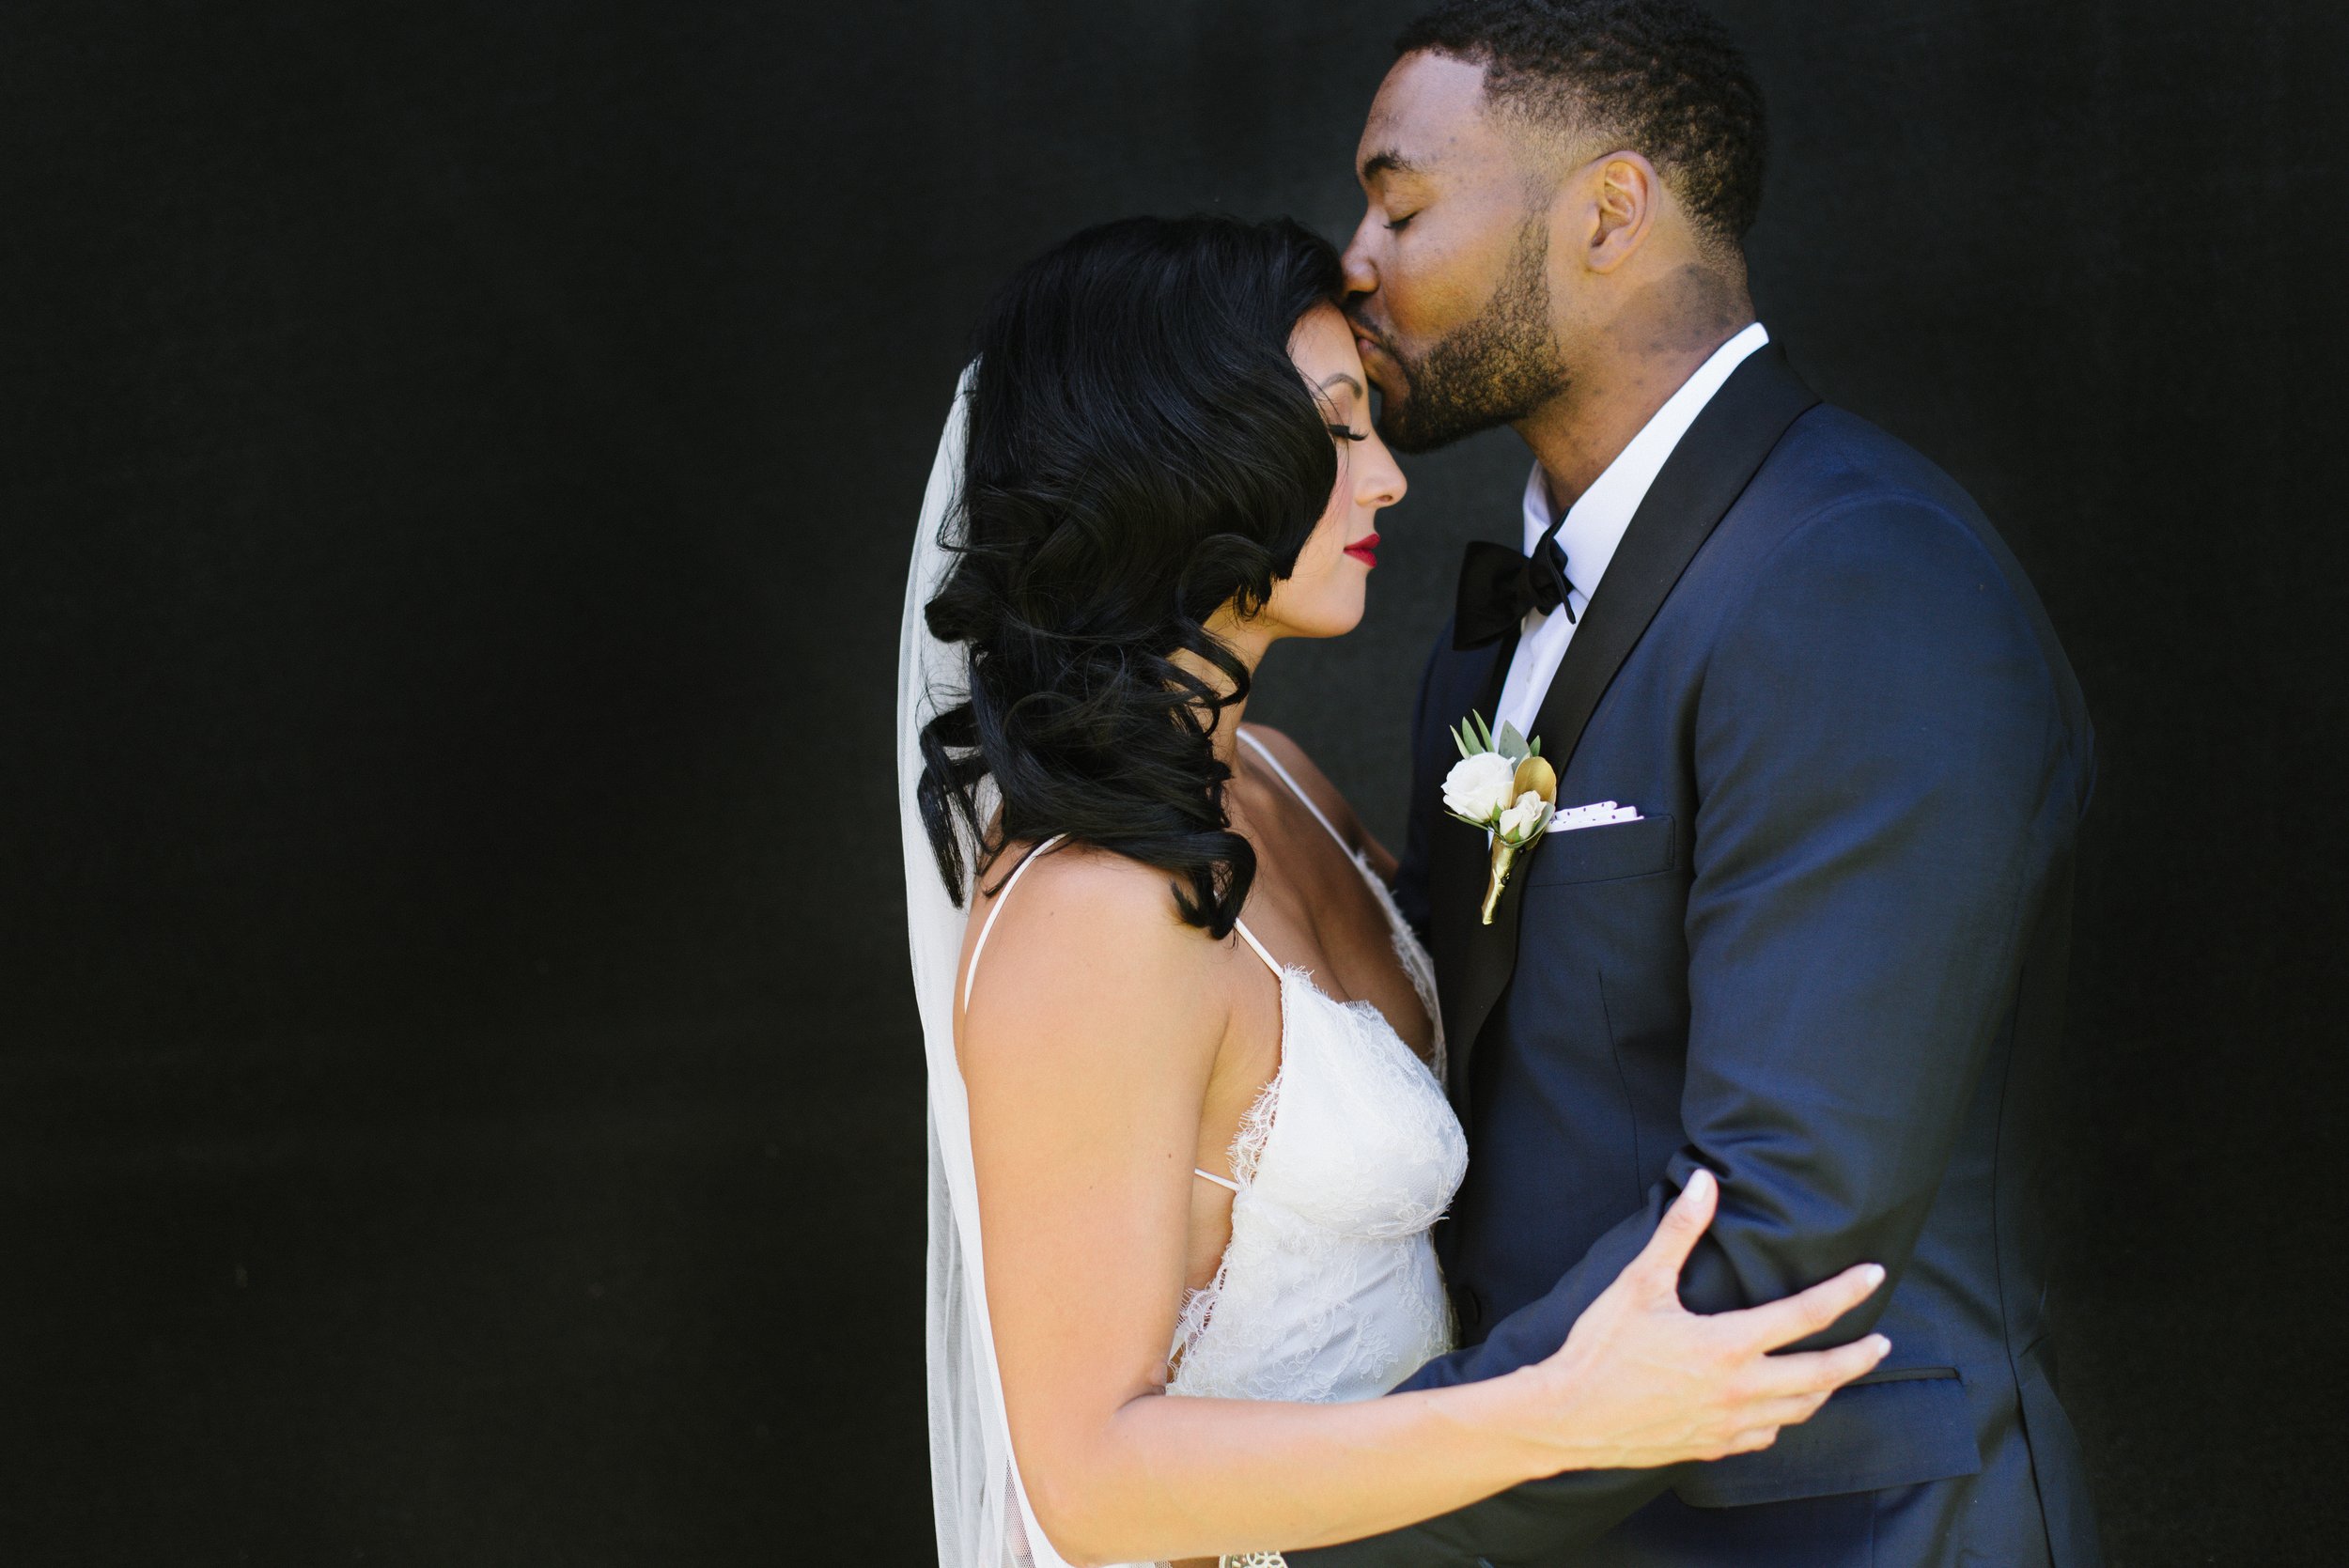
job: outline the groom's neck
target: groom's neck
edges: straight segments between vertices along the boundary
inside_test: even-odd
[[[1554,505],[1561,508],[1573,505],[1672,396],[1719,347],[1756,318],[1750,300],[1742,287],[1657,303],[1663,308],[1642,310],[1637,303],[1597,329],[1581,334],[1586,351],[1571,365],[1565,391],[1514,427],[1543,468]]]

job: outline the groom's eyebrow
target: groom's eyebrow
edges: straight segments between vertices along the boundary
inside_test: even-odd
[[[1360,177],[1365,183],[1388,173],[1417,174],[1423,172],[1419,166],[1400,153],[1392,149],[1383,149],[1366,160],[1361,166]]]

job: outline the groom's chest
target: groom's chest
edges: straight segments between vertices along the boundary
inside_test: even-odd
[[[1694,710],[1688,668],[1674,657],[1670,629],[1659,627],[1626,660],[1560,774],[1560,811],[1607,802],[1637,811],[1638,818],[1546,834],[1520,876],[1517,965],[1495,1020],[1509,1033],[1527,1027],[1555,1038],[1557,1019],[1575,1017],[1593,1051],[1610,1058],[1660,1051],[1676,1064],[1685,1041],[1688,1017],[1687,917],[1699,812],[1692,752]]]
[[[1563,763],[1556,803],[1562,815],[1580,806],[1609,802],[1636,809],[1641,820],[1554,831],[1543,837],[1524,868],[1524,889],[1570,888],[1687,873],[1700,802],[1695,751],[1709,628],[1718,623],[1703,593],[1669,598],[1644,635],[1625,658]],[[1422,745],[1430,749],[1419,774],[1425,786],[1436,785],[1454,758],[1444,729],[1473,710],[1489,715],[1506,666],[1506,647],[1448,653],[1431,673]],[[1440,817],[1439,831],[1474,835],[1477,831],[1443,816],[1439,789],[1428,787],[1417,806]],[[1605,902],[1583,902],[1551,912],[1603,916]],[[1556,759],[1563,737],[1544,735],[1538,722],[1529,735],[1544,741],[1544,754]],[[1528,915],[1557,901],[1529,900]]]
[[[1637,810],[1639,819],[1550,832],[1517,872],[1516,954],[1509,979],[1482,1032],[1476,1053],[1537,1040],[1551,1071],[1577,1058],[1636,1080],[1654,1070],[1653,1096],[1638,1081],[1611,1085],[1636,1101],[1673,1102],[1688,1023],[1687,916],[1702,801],[1694,754],[1709,619],[1705,595],[1673,595],[1623,661],[1575,745],[1561,774],[1557,802],[1561,811],[1607,801]],[[1437,732],[1496,691],[1501,649],[1452,657],[1431,675],[1427,724]],[[1436,833],[1476,834],[1476,831],[1442,815],[1440,801],[1429,799]],[[1448,945],[1456,953],[1487,935],[1480,931]],[[1439,984],[1449,988],[1459,976],[1439,972]]]

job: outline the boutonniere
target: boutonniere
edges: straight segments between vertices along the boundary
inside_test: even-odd
[[[1550,764],[1540,757],[1540,739],[1529,740],[1505,721],[1497,737],[1477,713],[1473,712],[1451,732],[1462,759],[1447,774],[1441,791],[1449,815],[1490,834],[1490,874],[1482,907],[1482,924],[1492,924],[1496,907],[1516,858],[1548,831],[1554,816],[1558,778]]]

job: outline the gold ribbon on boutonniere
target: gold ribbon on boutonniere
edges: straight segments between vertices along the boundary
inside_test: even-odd
[[[1497,736],[1474,711],[1450,732],[1462,759],[1448,773],[1441,790],[1448,815],[1489,833],[1490,865],[1487,889],[1481,907],[1481,923],[1489,925],[1516,859],[1547,831],[1554,816],[1558,779],[1553,767],[1540,756],[1540,739],[1529,739],[1505,721]]]

